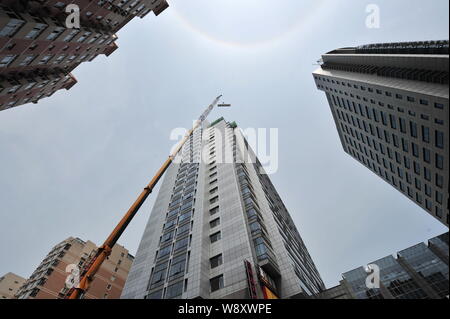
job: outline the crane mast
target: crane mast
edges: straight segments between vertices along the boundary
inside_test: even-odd
[[[82,272],[79,284],[75,287],[71,288],[65,297],[65,299],[80,299],[86,292],[105,259],[111,254],[112,249],[133,218],[136,214],[163,175],[172,163],[178,153],[195,130],[199,127],[218,103],[222,96],[221,94],[212,102],[195,122],[192,128],[191,128],[162,165],[149,183],[144,189],[105,241],[102,246],[98,247],[94,255],[86,266]],[[231,106],[228,104],[221,104],[220,107]]]

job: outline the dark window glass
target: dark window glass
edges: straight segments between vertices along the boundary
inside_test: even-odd
[[[166,295],[166,299],[169,299],[181,296],[183,291],[183,281],[177,283],[167,287]]]
[[[221,233],[220,231],[216,233],[214,233],[214,234],[210,236],[210,239],[211,243],[217,242],[217,241],[221,239]]]
[[[211,279],[210,282],[211,292],[213,292],[222,289],[224,286],[224,282],[223,275],[221,275]]]
[[[410,122],[410,126],[411,136],[417,138],[418,134],[417,136],[418,133],[417,132],[417,124],[413,122]]]
[[[443,156],[442,156],[438,154],[436,154],[436,167],[439,169],[444,169],[444,160]]]
[[[161,243],[164,243],[172,239],[173,237],[174,232],[173,231],[171,232],[166,233],[162,236],[161,241]]]
[[[440,188],[443,188],[443,176],[442,176],[438,174],[436,174],[436,186]]]
[[[180,240],[175,243],[174,248],[175,251],[179,250],[187,246],[189,242],[189,238],[187,237],[185,238]]]
[[[185,270],[186,260],[186,254],[182,254],[172,259],[171,267],[169,273],[169,280],[175,278],[173,277],[178,277],[184,274]]]
[[[391,114],[390,117],[391,127],[394,129],[398,128],[397,127],[396,117],[395,116]]]
[[[419,148],[417,144],[413,143],[412,144],[412,151],[414,156],[418,158],[419,156]]]
[[[424,142],[429,143],[430,141],[430,129],[428,127],[422,126],[422,137]]]
[[[184,225],[179,227],[177,231],[177,236],[179,236],[186,233],[190,231],[190,223],[188,223]]]
[[[211,209],[210,210],[210,214],[213,215],[219,212],[219,206],[215,207]]]
[[[158,258],[161,258],[166,256],[170,254],[171,250],[171,246],[166,246],[168,247],[161,248],[158,254]]]
[[[426,163],[430,163],[431,159],[431,154],[430,150],[429,150],[425,148],[423,150],[423,154],[424,160]]]
[[[436,130],[435,133],[436,143],[436,147],[443,149],[444,147],[444,133]]]
[[[218,218],[210,222],[210,227],[212,228],[216,227],[220,225],[220,219]]]
[[[215,268],[221,265],[222,265],[222,254],[221,254],[219,255],[218,255],[210,259],[210,263],[211,269]]]
[[[162,295],[163,291],[162,289],[151,293],[147,296],[147,299],[162,299]]]

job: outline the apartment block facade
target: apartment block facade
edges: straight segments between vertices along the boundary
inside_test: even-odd
[[[26,279],[20,276],[10,272],[0,277],[0,300],[5,299],[15,299],[15,296],[19,289],[24,283]]]
[[[426,42],[392,43],[367,45],[353,48],[338,49],[323,55],[320,68],[313,73],[317,88],[325,93],[344,151],[354,158],[425,210],[432,216],[448,227],[449,219],[449,85],[449,41],[431,41]]]
[[[338,286],[329,289],[316,296],[320,299],[445,299],[449,297],[449,232],[428,240],[428,244],[421,243],[398,252],[395,257],[390,255],[368,264],[378,266],[380,271],[380,283],[379,288],[368,288],[366,282],[367,278],[369,274],[364,267],[360,267],[342,274],[343,279]]]
[[[205,125],[194,132],[177,157],[176,161],[166,173],[143,236],[121,298],[128,299],[226,299],[231,298],[244,299],[306,298],[324,289],[322,280],[287,210],[267,175],[236,124],[220,119],[210,125]],[[250,156],[252,161],[246,160]]]
[[[117,49],[115,33],[135,17],[142,18],[152,11],[156,16],[168,7],[166,0],[60,0],[2,0],[0,4],[0,111],[31,102],[36,103],[42,98],[50,96],[60,89],[70,89],[77,81],[71,73],[80,63],[91,61],[101,54],[108,56]],[[77,5],[79,9],[80,23],[79,28],[75,28],[65,22],[69,14],[65,10],[69,4]]]
[[[16,294],[18,299],[63,299],[70,289],[66,286],[66,281],[70,280],[69,276],[74,266],[81,270],[89,261],[91,256],[95,253],[96,245],[90,241],[86,242],[78,238],[70,237],[55,246],[48,254]],[[110,256],[102,265],[94,279],[89,289],[84,297],[86,299],[118,299],[121,293],[133,261],[134,257],[128,253],[128,250],[117,244],[113,248]]]

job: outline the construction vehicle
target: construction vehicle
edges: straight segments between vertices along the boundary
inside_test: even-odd
[[[211,103],[194,124],[167,159],[159,169],[148,185],[144,189],[105,241],[102,246],[98,247],[95,253],[82,269],[79,284],[69,290],[64,299],[79,299],[83,298],[89,288],[91,282],[104,261],[111,253],[112,249],[131,221],[163,175],[172,163],[178,153],[194,131],[199,127],[218,103],[222,96],[221,94]],[[220,104],[219,107],[229,107],[231,104]]]

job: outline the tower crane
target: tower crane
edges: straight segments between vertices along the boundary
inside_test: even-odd
[[[172,163],[178,153],[192,134],[203,122],[218,103],[222,96],[220,94],[206,109],[196,121],[191,129],[186,134],[156,173],[148,185],[144,189],[105,241],[102,246],[98,247],[94,254],[82,271],[79,284],[75,287],[71,288],[66,295],[64,299],[79,299],[83,297],[87,291],[97,272],[106,258],[111,254],[112,249],[135,215],[153,190],[155,186]],[[229,107],[231,104],[223,104],[217,105],[220,107]]]

